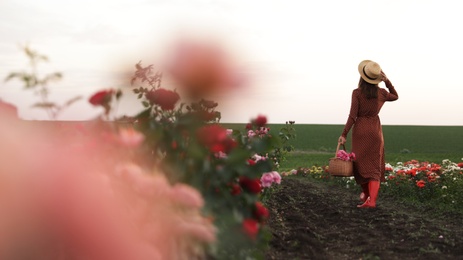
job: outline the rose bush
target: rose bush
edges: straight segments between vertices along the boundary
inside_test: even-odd
[[[88,102],[98,108],[103,108],[103,113],[95,120],[70,126],[58,122],[50,128],[36,127],[35,123],[25,126],[16,116],[17,110],[5,109],[6,105],[0,104],[0,114],[6,114],[15,120],[0,122],[10,127],[0,129],[3,145],[0,150],[0,182],[12,188],[1,189],[2,211],[9,212],[0,216],[0,247],[1,259],[15,259],[19,257],[54,259],[201,259],[209,258],[226,259],[251,258],[264,251],[255,249],[266,245],[265,223],[270,213],[261,201],[270,184],[267,175],[272,175],[271,183],[280,183],[281,179],[277,171],[280,156],[275,153],[280,147],[280,142],[269,134],[266,116],[260,115],[252,119],[245,129],[226,129],[220,125],[221,112],[215,111],[219,104],[205,97],[242,84],[241,77],[233,71],[228,59],[222,52],[213,46],[181,45],[167,70],[190,101],[183,101],[176,89],[167,89],[162,86],[162,73],[153,71],[153,64],[145,67],[138,63],[131,81],[135,93],[144,107],[138,115],[117,118],[111,114],[122,96],[122,90],[104,89],[89,97]],[[42,151],[37,157],[30,153],[38,150]],[[17,163],[27,157],[28,164]],[[16,144],[11,140],[21,140],[25,143]],[[34,134],[29,130],[33,124]],[[10,120],[4,116],[0,120]]]
[[[118,124],[127,124],[133,127],[145,137],[141,146],[143,162],[147,168],[159,168],[172,184],[185,183],[199,190],[205,200],[203,213],[211,219],[219,231],[217,238],[209,253],[220,259],[231,259],[243,257],[257,251],[251,250],[259,246],[265,246],[265,220],[268,216],[268,211],[260,201],[263,194],[262,177],[263,173],[272,173],[273,182],[279,183],[281,179],[276,171],[275,161],[266,159],[273,150],[279,146],[279,142],[269,134],[266,126],[267,118],[260,114],[251,121],[246,129],[226,129],[219,124],[221,114],[216,109],[219,103],[202,98],[188,102],[182,101],[176,91],[162,88],[162,73],[154,72],[152,64],[146,67],[138,62],[132,81],[134,89],[145,109],[133,118],[126,118]],[[257,135],[249,135],[247,131],[256,131]],[[198,97],[198,91],[193,97]]]
[[[272,171],[274,166],[271,160],[260,160],[255,158],[261,154],[268,154],[278,143],[270,136],[250,136],[244,131],[226,129],[219,124],[220,113],[214,110],[218,103],[203,99],[189,104],[179,103],[176,108],[167,110],[160,108],[158,103],[150,102],[146,110],[142,112],[133,119],[133,125],[147,137],[144,144],[145,156],[151,157],[152,167],[161,167],[172,183],[186,183],[195,187],[201,192],[205,199],[204,213],[212,218],[219,232],[214,255],[222,259],[231,259],[241,256],[258,245],[265,246],[265,235],[264,222],[266,213],[262,204],[258,204],[262,191],[261,177],[263,173]],[[154,90],[146,91],[142,88],[137,88],[139,93],[149,93]],[[141,102],[148,98],[145,94]],[[256,206],[260,213],[256,215]]]

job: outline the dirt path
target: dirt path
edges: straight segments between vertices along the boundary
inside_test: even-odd
[[[380,197],[376,209],[357,209],[358,194],[337,185],[332,185],[308,179],[290,177],[283,180],[280,186],[270,200],[266,203],[271,211],[271,216],[268,223],[272,234],[272,239],[265,259],[408,259],[463,259],[463,217],[454,215],[438,216],[434,212],[403,205],[390,198]]]

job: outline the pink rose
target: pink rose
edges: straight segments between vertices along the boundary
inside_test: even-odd
[[[336,157],[342,160],[347,161],[354,161],[356,158],[355,153],[351,152],[353,153],[347,153],[347,152],[343,150],[339,150],[336,155]]]
[[[247,134],[249,138],[256,136],[256,134],[253,130],[249,130]]]
[[[270,172],[268,172],[263,174],[261,178],[261,183],[262,187],[269,187],[274,183],[280,184],[281,182],[281,177],[278,172],[274,171]]]
[[[279,173],[275,171],[272,172],[273,179],[275,183],[280,184],[281,182],[281,177]]]
[[[274,180],[273,176],[271,172],[267,172],[269,173],[264,173],[261,178],[260,180],[261,182],[262,187],[270,187],[272,184]]]
[[[339,150],[337,153],[337,158],[342,159],[340,160],[348,161],[349,159],[349,155],[343,150]]]

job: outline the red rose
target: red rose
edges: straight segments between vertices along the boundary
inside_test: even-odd
[[[210,151],[214,153],[224,152],[225,150],[226,149],[224,145],[220,143],[217,143],[215,144],[210,147]]]
[[[234,148],[237,146],[237,142],[233,139],[229,137],[228,136],[227,134],[227,139],[223,142],[225,149],[223,152],[228,153]]]
[[[260,193],[262,189],[261,185],[260,180],[259,178],[255,179],[251,179],[247,177],[243,176],[241,178],[240,176],[239,182],[242,188],[243,187],[246,191],[256,194]]]
[[[213,146],[214,144],[219,143],[223,141],[227,138],[227,134],[226,129],[216,124],[210,124],[212,125],[207,125],[198,129],[197,134],[197,136],[200,142],[205,145],[209,147]]]
[[[197,130],[197,137],[199,142],[209,148],[211,152],[222,152],[227,153],[237,145],[236,141],[230,138],[227,133],[226,129],[216,124],[207,125]]]
[[[248,159],[248,163],[251,167],[252,166],[256,164],[256,161],[252,159]]]
[[[239,195],[241,192],[241,188],[238,184],[234,183],[232,184],[231,185],[231,194],[234,195]]]
[[[457,164],[459,166],[457,167],[463,168],[463,162],[461,162]]]
[[[256,239],[259,229],[259,225],[257,221],[253,219],[248,218],[248,219],[243,220],[242,224],[243,230],[247,235],[253,239]]]
[[[175,106],[176,103],[180,100],[180,96],[176,92],[168,90],[161,88],[157,88],[159,89],[148,91],[150,92],[146,93],[146,97],[152,105],[155,104],[160,106],[162,110],[173,110]]]
[[[254,124],[259,127],[264,127],[267,123],[267,118],[265,116],[261,115],[260,115],[254,120]]]
[[[255,208],[253,213],[255,218],[260,221],[266,220],[269,216],[269,212],[267,208],[260,202],[256,202],[255,204]]]
[[[416,185],[420,188],[424,188],[425,186],[425,182],[422,180],[418,181],[417,181]]]
[[[252,130],[252,125],[253,124],[250,123],[246,124],[246,128],[245,126],[246,130]]]
[[[176,141],[174,141],[176,140],[172,141],[171,145],[172,149],[175,149],[173,150],[177,149],[177,145],[178,146]]]
[[[107,104],[111,101],[113,92],[113,90],[103,90],[96,93],[89,98],[89,103],[90,103],[95,106],[103,106]]]

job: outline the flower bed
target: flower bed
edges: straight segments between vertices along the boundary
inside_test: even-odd
[[[399,162],[394,165],[387,163],[385,166],[386,171],[385,173],[386,181],[381,184],[381,192],[405,200],[443,208],[453,210],[463,211],[463,196],[461,196],[461,190],[463,190],[463,162],[456,163],[446,159],[444,159],[440,164],[431,162],[412,160],[405,162]],[[301,176],[338,182],[348,188],[359,189],[353,177],[331,177],[327,171],[327,166],[313,166],[309,168],[302,168],[294,169],[285,172],[281,172],[281,176]]]

